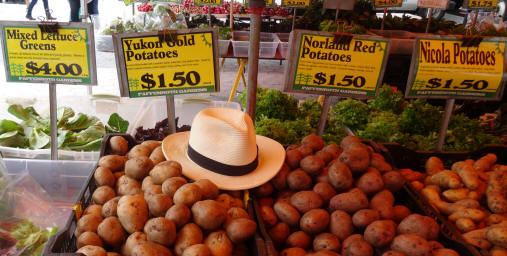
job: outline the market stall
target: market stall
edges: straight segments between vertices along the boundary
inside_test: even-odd
[[[450,1],[418,1],[419,8],[429,8],[429,18],[398,17],[392,13],[403,1],[340,1],[300,0],[275,1],[251,0],[247,3],[233,3],[216,0],[124,3],[135,12],[132,18],[122,17],[98,30],[88,23],[0,21],[4,61],[8,82],[48,83],[49,95],[35,102],[9,103],[0,113],[0,179],[0,255],[269,255],[459,255],[507,255],[507,155],[504,93],[507,67],[507,34],[502,20],[497,21],[489,1],[465,1],[471,17],[465,25],[432,18],[432,8],[450,8]],[[98,95],[58,99],[55,84],[97,85],[96,50],[114,58],[118,81],[119,95]],[[284,75],[277,88],[267,88],[258,82],[262,61],[275,61],[284,66]],[[225,59],[238,59],[234,85],[222,84]],[[220,100],[201,98],[225,90],[229,97]],[[241,77],[246,88],[237,94]],[[39,52],[45,47],[54,52],[45,55]],[[489,106],[485,112],[479,106]]]

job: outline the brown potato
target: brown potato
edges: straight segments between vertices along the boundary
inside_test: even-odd
[[[159,146],[152,151],[149,157],[152,161],[155,166],[161,162],[166,161],[166,159],[163,153],[162,148],[163,147]]]
[[[172,198],[177,190],[182,186],[188,183],[187,182],[183,177],[171,177],[163,182],[162,187],[162,191],[163,193],[168,195]]]
[[[390,250],[385,252],[381,255],[384,256],[406,256],[405,254],[397,251],[395,251]]]
[[[309,248],[312,242],[311,238],[309,235],[302,231],[296,231],[288,236],[286,240],[286,243],[287,247],[296,247],[300,248],[305,249]]]
[[[114,247],[118,247],[124,242],[126,238],[126,234],[120,222],[117,217],[107,217],[102,221],[98,227],[97,232],[98,235],[104,243],[110,246]]]
[[[290,199],[294,193],[294,192],[290,190],[286,190],[284,191],[278,192],[278,196],[275,202],[283,202],[291,204],[290,203]]]
[[[106,256],[121,256],[121,254],[114,252],[106,252]]]
[[[277,217],[283,222],[289,225],[290,226],[297,226],[299,223],[300,217],[301,217],[298,211],[298,210],[288,203],[284,202],[276,202],[273,208],[275,212]]]
[[[131,256],[172,256],[172,255],[171,251],[167,248],[161,245],[151,242],[144,242],[146,243],[141,243],[135,246],[132,250]]]
[[[332,212],[330,216],[329,226],[329,230],[331,233],[335,235],[342,241],[352,234],[354,231],[354,227],[352,223],[352,220],[349,214],[344,211],[340,210],[335,210],[337,211]]]
[[[384,157],[380,154],[373,152],[371,155],[370,166],[374,167],[379,170],[382,174],[393,170],[391,165],[385,161]]]
[[[347,192],[335,195],[329,202],[329,209],[331,212],[335,210],[343,210],[351,214],[355,213],[359,210],[368,208],[368,199],[362,190],[358,189],[359,188],[355,188]]]
[[[141,156],[142,157],[130,158],[125,164],[125,174],[129,177],[137,180],[141,180],[145,178],[149,174],[151,169],[154,167],[153,163],[151,159],[147,157]]]
[[[321,233],[314,238],[313,243],[313,250],[315,251],[326,250],[330,251],[339,252],[341,247],[341,243],[339,239],[334,235],[330,233]]]
[[[238,207],[231,207],[227,212],[227,216],[226,220],[223,225],[224,228],[226,229],[233,219],[240,218],[250,218],[249,214],[243,209]]]
[[[116,155],[121,155],[121,156],[125,155],[128,151],[128,143],[126,139],[121,136],[113,136],[109,141],[110,153]]]
[[[204,243],[210,250],[212,255],[215,256],[227,256],[232,254],[233,248],[232,242],[230,240],[227,236],[226,232],[222,230],[218,230],[220,231],[213,232],[211,233],[205,238]]]
[[[392,242],[391,247],[392,250],[398,251],[411,256],[431,256],[431,249],[428,243],[425,239],[413,234],[402,234],[395,237]]]
[[[136,180],[129,177],[125,175],[122,175],[117,181],[116,186],[116,190],[119,196],[130,195],[142,194],[141,184]]]
[[[384,183],[382,177],[377,169],[373,167],[368,167],[367,171],[359,178],[356,184],[357,187],[363,191],[366,195],[370,195],[374,194],[378,192],[384,188]]]
[[[75,252],[80,253],[81,253],[85,255],[86,256],[106,256],[106,252],[102,247],[91,245],[87,245],[80,248]]]
[[[172,177],[179,177],[182,175],[181,171],[182,170],[175,166],[175,165],[173,161],[165,161],[156,165],[149,173],[149,174],[152,178],[153,182],[157,185],[162,185],[163,182],[168,179]]]
[[[156,217],[148,220],[144,226],[144,231],[147,235],[147,240],[164,246],[171,246],[175,242],[176,236],[176,228],[173,222],[163,217]]]
[[[231,195],[224,193],[218,196],[215,201],[222,205],[222,206],[228,210],[228,209],[232,208],[234,203],[233,202],[235,198],[234,199]],[[240,207],[243,208],[244,208],[242,204]]]
[[[432,251],[435,250],[440,249],[445,247],[440,243],[436,241],[428,241],[428,243]]]
[[[345,191],[351,188],[353,184],[353,179],[352,174],[348,166],[341,162],[337,161],[334,162],[334,163],[330,165],[328,171],[328,175],[329,183],[334,187],[337,192]]]
[[[300,168],[308,174],[312,176],[316,176],[319,175],[325,165],[325,163],[322,159],[318,157],[313,155],[309,155],[302,159],[300,163]]]
[[[141,243],[147,242],[147,237],[145,233],[141,232],[135,232],[128,236],[128,237],[125,243],[122,247],[121,250],[121,254],[124,255],[129,256],[135,246]]]
[[[165,218],[169,219],[170,220],[175,224],[178,229],[190,221],[191,217],[191,212],[189,208],[186,205],[182,204],[174,204],[166,213]]]
[[[397,228],[398,234],[410,234],[417,235],[427,240],[437,240],[439,233],[439,226],[435,220],[429,217],[418,214],[411,214],[401,221]]]
[[[182,255],[186,248],[196,244],[202,244],[203,240],[203,234],[201,230],[196,224],[192,223],[187,223],[189,224],[184,225],[178,233],[174,247],[174,251],[176,255]]]
[[[260,198],[261,197],[265,197],[270,196],[274,189],[273,185],[269,182],[266,182],[260,186],[253,189],[256,196]]]
[[[214,183],[207,179],[201,179],[194,182],[194,184],[198,186],[200,188],[202,195],[202,199],[204,200],[208,199],[212,199],[212,200],[217,198],[219,194],[219,190],[217,186]]]
[[[202,228],[208,231],[213,231],[219,229],[225,221],[227,217],[227,209],[223,207],[220,203],[212,200],[203,200],[205,201],[200,201],[194,204],[191,208],[191,210],[194,222]]]
[[[405,181],[402,175],[399,171],[389,171],[382,174],[382,178],[384,183],[384,188],[390,190],[391,192],[395,192],[401,189],[404,185]]]
[[[188,247],[184,250],[182,256],[211,256],[211,251],[206,245],[202,244],[196,244]]]
[[[268,230],[268,233],[275,245],[281,245],[285,243],[285,241],[290,234],[290,230],[289,226],[285,223],[281,222],[278,222],[277,224]]]
[[[312,209],[304,214],[301,218],[300,221],[300,228],[305,232],[309,234],[315,234],[323,232],[328,226],[330,218],[329,214],[326,210],[320,209]]]
[[[101,216],[93,214],[88,214],[90,215],[85,215],[80,218],[77,223],[75,236],[78,237],[83,233],[88,231],[96,233],[99,225],[102,221],[103,220]]]
[[[507,248],[507,227],[505,226],[496,226],[498,227],[493,227],[489,228],[486,232],[486,237],[488,241],[492,244],[503,248]]]
[[[187,205],[188,207],[192,207],[193,204],[201,200],[202,196],[202,193],[200,189],[196,184],[192,183],[187,183],[180,187],[175,193],[173,197],[174,204],[175,203],[179,203]]]
[[[306,255],[313,256],[339,256],[341,255],[337,253],[332,251],[325,250],[321,250],[321,251],[314,252],[313,254],[308,254]]]
[[[325,167],[320,174],[320,175],[315,178],[314,181],[316,183],[324,182],[325,183],[330,183],[328,176],[329,168],[327,167]]]
[[[97,186],[105,186],[114,187],[115,181],[115,177],[111,171],[110,169],[103,167],[98,166],[94,173],[94,179]]]
[[[162,186],[160,185],[150,185],[152,186],[148,186],[144,192],[144,196],[146,200],[147,200],[154,195],[163,194],[162,191]]]
[[[346,150],[349,146],[354,144],[357,143],[361,143],[361,141],[358,137],[354,136],[346,136],[345,139],[344,137],[340,143],[340,147],[342,150]]]
[[[299,212],[304,213],[308,212],[310,210],[314,209],[319,208],[323,205],[323,201],[319,195],[313,191],[300,191],[291,196],[290,200],[290,204],[296,208]]]
[[[275,189],[279,191],[287,189],[288,185],[287,184],[287,177],[290,172],[290,168],[285,162],[277,174],[271,181],[271,183]]]
[[[288,248],[283,250],[280,254],[280,256],[304,256],[306,255],[306,251],[300,248],[294,247],[296,248]]]
[[[107,168],[113,172],[121,171],[124,167],[125,163],[127,160],[127,158],[123,156],[115,155],[107,155],[100,158],[98,164],[100,167],[104,167]]]
[[[118,178],[119,179],[122,175],[123,177],[125,173],[123,171],[119,171],[117,172],[113,172],[113,174],[116,180],[115,186],[116,186]]]
[[[326,146],[321,150],[327,152],[331,154],[332,154],[333,158],[334,159],[338,158],[342,151],[336,144],[330,144]]]
[[[93,192],[92,197],[93,202],[96,204],[102,205],[108,201],[116,196],[115,193],[115,192],[111,187],[107,186],[102,186],[100,187],[99,187]]]
[[[392,218],[392,220],[398,223],[411,214],[411,211],[405,206],[401,205],[397,205],[392,208],[393,215]]]
[[[361,229],[366,227],[373,222],[378,220],[381,218],[376,210],[368,209],[362,209],[353,214],[352,218],[352,222],[354,226]]]
[[[164,194],[155,194],[148,198],[147,201],[149,209],[149,211],[152,216],[159,217],[164,217],[169,208],[173,205],[173,203],[171,199],[168,195]]]
[[[312,180],[310,176],[307,173],[300,169],[298,169],[289,173],[287,177],[287,183],[290,189],[293,190],[297,190],[295,191],[301,190],[310,189],[312,185]]]
[[[445,248],[440,248],[442,249],[433,250],[432,252],[432,256],[459,256],[459,254],[453,250]]]
[[[306,157],[307,156],[312,154],[313,153],[313,149],[308,146],[302,145],[296,149],[301,152],[302,158]]]
[[[315,156],[319,158],[323,161],[325,165],[333,160],[334,158],[333,154],[326,151],[320,150],[315,153]]]
[[[156,148],[161,146],[161,141],[149,140],[143,142],[139,145],[141,145],[148,148],[150,152],[154,150]]]
[[[288,166],[292,169],[296,169],[299,167],[300,161],[304,158],[299,150],[287,150],[286,153],[286,157],[285,161]]]
[[[393,211],[394,197],[392,193],[388,190],[382,190],[373,196],[370,201],[370,208],[378,211],[381,218],[382,219],[392,219],[393,217]]]
[[[101,213],[101,214],[104,218],[109,217],[117,216],[117,209],[118,201],[119,201],[121,197],[117,196],[119,197],[115,197],[105,203],[102,208]]]
[[[135,146],[128,152],[127,156],[129,159],[133,158],[142,157],[140,156],[149,157],[151,153],[151,152],[150,148],[147,147],[140,144]]]
[[[84,210],[83,215],[94,214],[100,216],[102,216],[101,212],[103,207],[102,205],[90,205]]]
[[[152,180],[151,176],[147,176],[142,180],[141,187],[142,191],[144,191],[148,189],[150,187],[155,185]]]
[[[346,239],[343,242],[341,253],[342,256],[373,256],[374,251],[370,244],[365,241],[361,235],[357,234],[350,236]]]
[[[118,203],[117,212],[118,217],[124,229],[130,234],[142,230],[145,224],[148,219],[149,212],[148,211],[148,206],[145,200],[142,196],[138,195],[128,195],[121,197]]]
[[[310,147],[314,152],[315,152],[322,149],[325,145],[324,140],[319,136],[311,134],[304,137],[303,138],[301,142],[302,145]]]
[[[353,144],[344,150],[338,159],[349,167],[352,173],[357,174],[363,173],[367,169],[370,164],[370,154],[366,148],[361,144]]]
[[[103,246],[102,241],[99,236],[96,233],[88,231],[83,233],[77,238],[76,245],[76,246],[78,249],[87,245],[92,245],[101,247]]]
[[[253,221],[248,218],[235,218],[237,219],[233,219],[227,227],[226,230],[228,236],[232,242],[237,243],[243,242],[251,238],[255,233],[257,228],[257,224]]]
[[[261,206],[261,213],[262,219],[264,222],[264,223],[268,228],[274,226],[278,221],[278,220],[277,216],[272,208],[268,206]]]
[[[364,235],[364,240],[373,246],[379,248],[389,245],[394,238],[396,234],[396,223],[391,220],[377,220],[368,225],[365,230]]]

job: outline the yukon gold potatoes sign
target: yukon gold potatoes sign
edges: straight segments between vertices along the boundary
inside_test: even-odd
[[[445,98],[468,99],[497,99],[501,96],[505,79],[505,61],[506,39],[484,39],[478,46],[470,47],[464,47],[462,39],[455,38],[417,38],[416,45],[412,60],[411,73],[408,83],[409,88],[406,93],[406,97],[419,98]]]
[[[350,42],[331,33],[297,30],[291,33],[290,48],[286,71],[285,91],[332,95],[360,98],[372,98],[376,96],[376,92],[381,83],[385,67],[389,42],[378,37],[354,36]]]
[[[159,34],[150,32],[146,33],[119,34],[114,36],[116,57],[118,66],[118,75],[121,82],[121,94],[132,98],[169,95],[213,92],[218,91],[219,86],[217,68],[217,42],[215,29],[200,29],[198,30],[180,30],[165,34]]]
[[[96,79],[93,37],[93,31],[91,24],[81,23],[59,23],[57,33],[42,32],[40,28],[32,22],[1,22],[0,25],[7,81],[14,82],[45,83],[70,84],[85,84],[89,85],[96,84]]]

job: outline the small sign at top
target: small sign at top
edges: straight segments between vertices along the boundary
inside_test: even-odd
[[[221,0],[194,0],[194,5],[211,5],[220,6],[221,4]]]
[[[356,0],[324,0],[323,7],[326,9],[330,9],[349,10],[353,10]]]
[[[444,10],[448,9],[450,0],[418,0],[417,6],[420,7],[431,8],[444,9]]]
[[[373,1],[374,8],[378,9],[379,8],[385,8],[400,7],[402,6],[403,0],[373,0],[372,3]]]
[[[310,0],[282,0],[282,6],[285,7],[301,8],[308,7],[310,4]]]
[[[498,0],[465,0],[463,4],[464,9],[465,8],[472,9],[492,9],[496,7],[498,3]]]

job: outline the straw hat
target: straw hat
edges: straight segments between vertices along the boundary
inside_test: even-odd
[[[179,162],[182,166],[183,174],[193,180],[208,179],[215,183],[220,189],[229,190],[241,190],[256,187],[265,183],[275,176],[282,166],[285,158],[285,150],[281,144],[269,138],[255,134],[255,130],[251,118],[242,111],[225,108],[209,108],[201,111],[194,118],[190,132],[181,132],[170,135],[163,140],[162,145],[163,153],[166,159]]]

